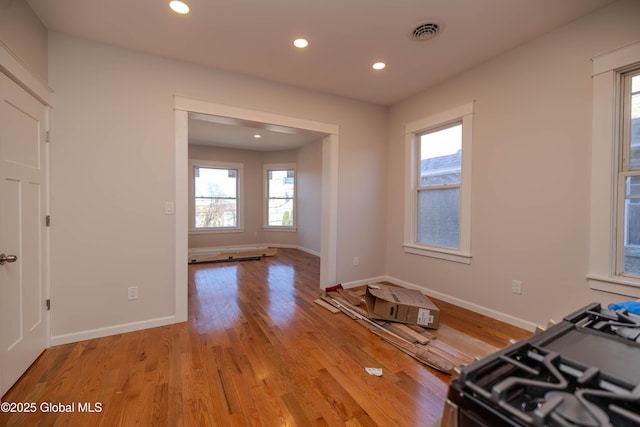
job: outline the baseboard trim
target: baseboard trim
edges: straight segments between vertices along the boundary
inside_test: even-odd
[[[306,248],[299,246],[298,246],[295,248],[303,252],[319,257],[321,256],[320,252],[316,251]]]
[[[523,329],[533,332],[537,326],[536,324],[483,306],[427,288],[386,275],[377,277],[342,283],[342,287],[346,289],[370,284],[380,282],[388,282],[406,288],[419,290],[428,296],[430,296],[486,316]]]
[[[348,282],[342,283],[341,284],[344,289],[347,289],[370,284],[377,283],[389,280],[386,276],[378,276],[380,277],[375,277],[371,278]]]
[[[178,323],[175,316],[164,317],[129,323],[82,331],[68,334],[57,335],[51,337],[50,345],[54,346],[72,343],[92,339],[100,338],[123,333],[132,332],[140,330],[169,325]]]
[[[277,248],[296,249],[318,257],[321,256],[320,252],[294,244],[277,244],[262,243],[258,244],[217,247],[208,247],[188,248],[189,255],[194,254],[214,253],[227,251],[248,250],[262,248]]]
[[[404,287],[412,289],[416,289],[430,296],[486,316],[503,322],[532,332],[536,330],[537,324],[483,306],[427,288],[389,276],[385,276],[383,280]]]

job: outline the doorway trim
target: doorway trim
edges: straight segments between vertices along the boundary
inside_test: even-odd
[[[192,112],[295,128],[323,133],[326,135],[322,142],[321,229],[320,287],[324,289],[336,283],[337,248],[338,162],[339,130],[338,125],[267,112],[175,96],[174,100],[175,120],[175,274],[175,314],[178,322],[187,320],[187,304],[188,299],[186,281],[188,274],[188,214],[188,113]]]
[[[50,130],[52,102],[52,92],[45,81],[31,71],[26,63],[16,55],[4,42],[0,39],[0,73],[14,82],[23,90],[39,102],[44,110],[43,127],[40,133],[42,139],[44,152],[41,158],[44,162],[44,180],[42,187],[44,191],[44,203],[42,214],[50,215],[50,191],[51,179],[49,134]],[[38,349],[43,351],[51,346],[51,312],[44,309],[46,300],[51,297],[51,276],[50,271],[51,267],[50,228],[44,225],[44,218],[41,218],[41,237],[43,246],[41,255],[43,260],[41,283],[42,289],[39,296],[43,297],[40,308],[44,325],[44,342],[38,342]],[[6,392],[4,382],[7,378],[0,378],[1,396]],[[10,383],[9,388],[14,385]]]

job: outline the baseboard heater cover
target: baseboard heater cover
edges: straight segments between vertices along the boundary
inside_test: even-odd
[[[189,264],[233,261],[258,260],[266,256],[275,256],[277,252],[277,248],[271,248],[264,246],[266,247],[246,247],[224,248],[194,248],[189,250]]]

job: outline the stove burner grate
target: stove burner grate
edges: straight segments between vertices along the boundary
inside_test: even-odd
[[[539,409],[535,411],[536,418],[540,421],[543,421],[549,417],[559,423],[565,420],[571,423],[570,425],[589,427],[597,427],[609,424],[609,419],[605,411],[580,399],[572,393],[551,391],[545,394],[545,404]]]
[[[626,309],[621,309],[614,311],[601,309],[600,311],[587,311],[588,317],[584,319],[586,322],[584,326],[595,330],[618,336],[624,339],[640,343],[640,316],[629,314]]]
[[[607,375],[597,368],[584,366],[562,357],[557,353],[529,343],[525,343],[510,353],[503,354],[481,368],[466,374],[465,383],[478,396],[493,403],[528,426],[570,427],[623,427],[640,426],[640,385],[630,388],[628,384]]]

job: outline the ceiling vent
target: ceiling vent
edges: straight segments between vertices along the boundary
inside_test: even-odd
[[[421,41],[427,40],[432,38],[439,34],[443,28],[442,24],[433,21],[429,21],[420,24],[411,32],[409,36],[412,40]]]

